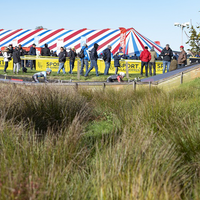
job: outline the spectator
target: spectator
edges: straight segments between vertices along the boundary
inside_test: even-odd
[[[125,73],[124,72],[120,72],[120,73],[116,75],[112,75],[107,78],[107,82],[113,82],[118,81],[119,82],[123,82],[123,78],[125,77]]]
[[[29,55],[36,56],[36,46],[34,43],[30,49],[29,54]],[[33,64],[35,69],[36,69],[36,65],[35,62],[36,64],[35,60],[30,60],[30,65],[32,71],[33,69]]]
[[[48,43],[47,45],[46,43],[44,48],[42,48],[41,52],[41,56],[50,56],[50,49],[48,47]]]
[[[141,76],[143,76],[143,67],[145,66],[146,77],[148,77],[148,64],[151,59],[151,55],[149,51],[148,52],[148,48],[146,45],[144,51],[141,52],[140,58],[142,62],[141,65]]]
[[[13,47],[11,43],[9,46],[9,51],[8,52],[11,56],[12,58],[13,52]]]
[[[30,65],[29,60],[26,60],[26,67],[30,67]],[[24,50],[24,55],[26,56],[27,55],[28,56],[29,55],[29,51]],[[24,65],[24,67],[25,67],[25,66]]]
[[[178,63],[177,60],[176,56],[173,56],[173,60],[171,62],[169,70],[170,71],[176,70],[177,68]]]
[[[155,51],[153,45],[150,51],[151,57],[151,59],[149,63],[149,73],[151,77],[152,75],[152,65],[154,70],[154,75],[156,75],[156,70],[155,61],[157,58],[157,53]]]
[[[111,61],[111,50],[112,48],[109,44],[108,46],[103,52],[104,57],[105,65],[104,75],[108,75]]]
[[[7,53],[9,52],[9,48],[7,46],[3,52],[4,62],[5,62],[4,73],[6,73],[6,70],[8,66],[8,63],[11,59],[11,53]]]
[[[157,59],[158,61],[162,61],[163,60],[160,54]]]
[[[66,73],[65,70],[64,65],[66,61],[66,53],[64,52],[64,48],[62,47],[60,48],[59,61],[59,68],[57,74],[60,74],[60,70],[62,69],[64,75]]]
[[[88,63],[90,60],[90,58],[87,44],[83,44],[81,51],[83,52],[83,58],[81,58],[81,66],[80,75],[84,76],[83,75],[84,64],[86,67],[86,73],[88,70]]]
[[[76,52],[76,50],[73,46],[72,50],[71,48],[69,53],[70,65],[70,69],[69,74],[72,74],[73,68],[74,70],[74,65],[75,59],[77,55]]]
[[[25,55],[25,49],[24,51],[21,44],[19,44],[19,51],[20,57]],[[22,69],[23,71],[25,66],[24,65],[24,60],[21,60],[21,57],[20,60],[22,61],[20,61]]]
[[[64,47],[63,46],[63,51],[66,57],[68,56],[68,53],[66,48]]]
[[[185,51],[184,50],[184,46],[180,46],[180,49],[181,53],[179,54],[178,61],[178,68],[180,68],[184,67],[187,59],[187,56],[185,55],[187,55]]]
[[[33,80],[37,83],[39,83],[38,77],[39,78],[40,77],[44,77],[45,82],[48,83],[47,79],[47,75],[50,75],[52,71],[50,68],[47,68],[46,71],[40,72],[37,73],[32,76]]]
[[[54,57],[58,57],[57,53],[56,52],[55,50],[53,54]]]
[[[119,62],[121,58],[119,55],[119,52],[115,54],[114,57],[114,63],[115,71],[115,75],[117,75],[118,71],[118,67],[120,67],[120,63]]]
[[[99,46],[97,43],[95,43],[93,49],[91,51],[91,55],[90,56],[91,62],[89,70],[86,72],[85,77],[87,77],[89,73],[93,68],[94,66],[96,71],[96,76],[99,76],[98,73],[97,58],[98,60],[97,50]]]
[[[177,61],[179,57],[179,56],[176,52],[175,55]]]
[[[133,61],[134,60],[138,60],[138,58],[134,52],[134,56],[132,56]]]
[[[165,73],[166,65],[167,67],[167,72],[169,72],[170,62],[171,64],[171,59],[173,55],[173,53],[170,47],[169,48],[169,44],[166,45],[166,46],[162,51],[160,55],[163,56],[163,73]]]
[[[52,49],[50,52],[50,56],[53,56],[54,53]]]
[[[123,49],[122,47],[119,47],[119,56],[122,57],[124,56]]]
[[[103,59],[103,54],[102,52],[99,56],[100,59]]]
[[[18,47],[15,47],[14,51],[13,52],[13,64],[14,62],[13,73],[15,73],[15,75],[17,70],[17,75],[18,74],[20,67],[20,63],[21,61],[20,56],[20,52]]]
[[[0,51],[0,56],[3,56],[2,51]]]

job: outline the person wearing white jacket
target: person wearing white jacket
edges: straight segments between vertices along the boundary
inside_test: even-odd
[[[8,62],[11,60],[11,55],[7,52],[10,50],[6,47],[4,51],[3,50],[4,63],[5,61],[4,73],[6,73],[6,70],[8,66]]]

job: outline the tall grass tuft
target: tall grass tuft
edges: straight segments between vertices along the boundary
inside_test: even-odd
[[[39,87],[37,88],[32,88],[29,90],[23,90],[20,88],[10,88],[9,91],[10,98],[0,104],[0,108],[2,111],[2,116],[6,117],[7,120],[14,119],[15,122],[18,123],[22,121],[26,123],[27,125],[35,127],[36,131],[41,132],[46,132],[48,128],[56,131],[68,127],[72,122],[76,115],[84,115],[84,120],[86,121],[91,117],[90,108],[84,97],[77,94],[75,90],[60,89],[47,87]],[[4,98],[4,94],[3,90],[0,94],[0,98],[2,99]]]

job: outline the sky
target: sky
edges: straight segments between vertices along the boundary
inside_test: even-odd
[[[153,41],[160,41],[163,48],[168,43],[173,50],[179,50],[181,43],[181,28],[173,26],[175,22],[181,23],[190,22],[192,19],[192,23],[195,27],[200,21],[200,1],[198,0],[189,1],[183,0],[167,0],[163,1],[157,0],[105,0],[98,1],[92,0],[65,0],[61,1],[49,0],[35,0],[31,1],[19,0],[14,0],[6,1],[0,0],[1,12],[0,10],[1,16],[0,29],[17,29],[21,28],[28,29],[35,29],[37,25],[49,29],[57,29],[62,28],[74,30],[85,28],[92,29],[102,29],[106,28],[117,29],[120,27],[130,28],[134,28],[143,35]],[[190,48],[185,43],[188,39],[184,32],[184,43],[185,49]],[[189,29],[184,30],[189,34]]]

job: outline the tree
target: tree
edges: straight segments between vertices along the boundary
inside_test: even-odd
[[[197,26],[195,30],[194,26],[191,26],[189,33],[190,33],[189,39],[186,43],[187,45],[188,43],[191,48],[189,49],[188,50],[192,52],[194,55],[195,53],[195,55],[200,53],[200,33],[199,29],[200,31],[200,26]]]
[[[44,29],[43,26],[37,26],[35,29],[37,30],[38,29]]]

